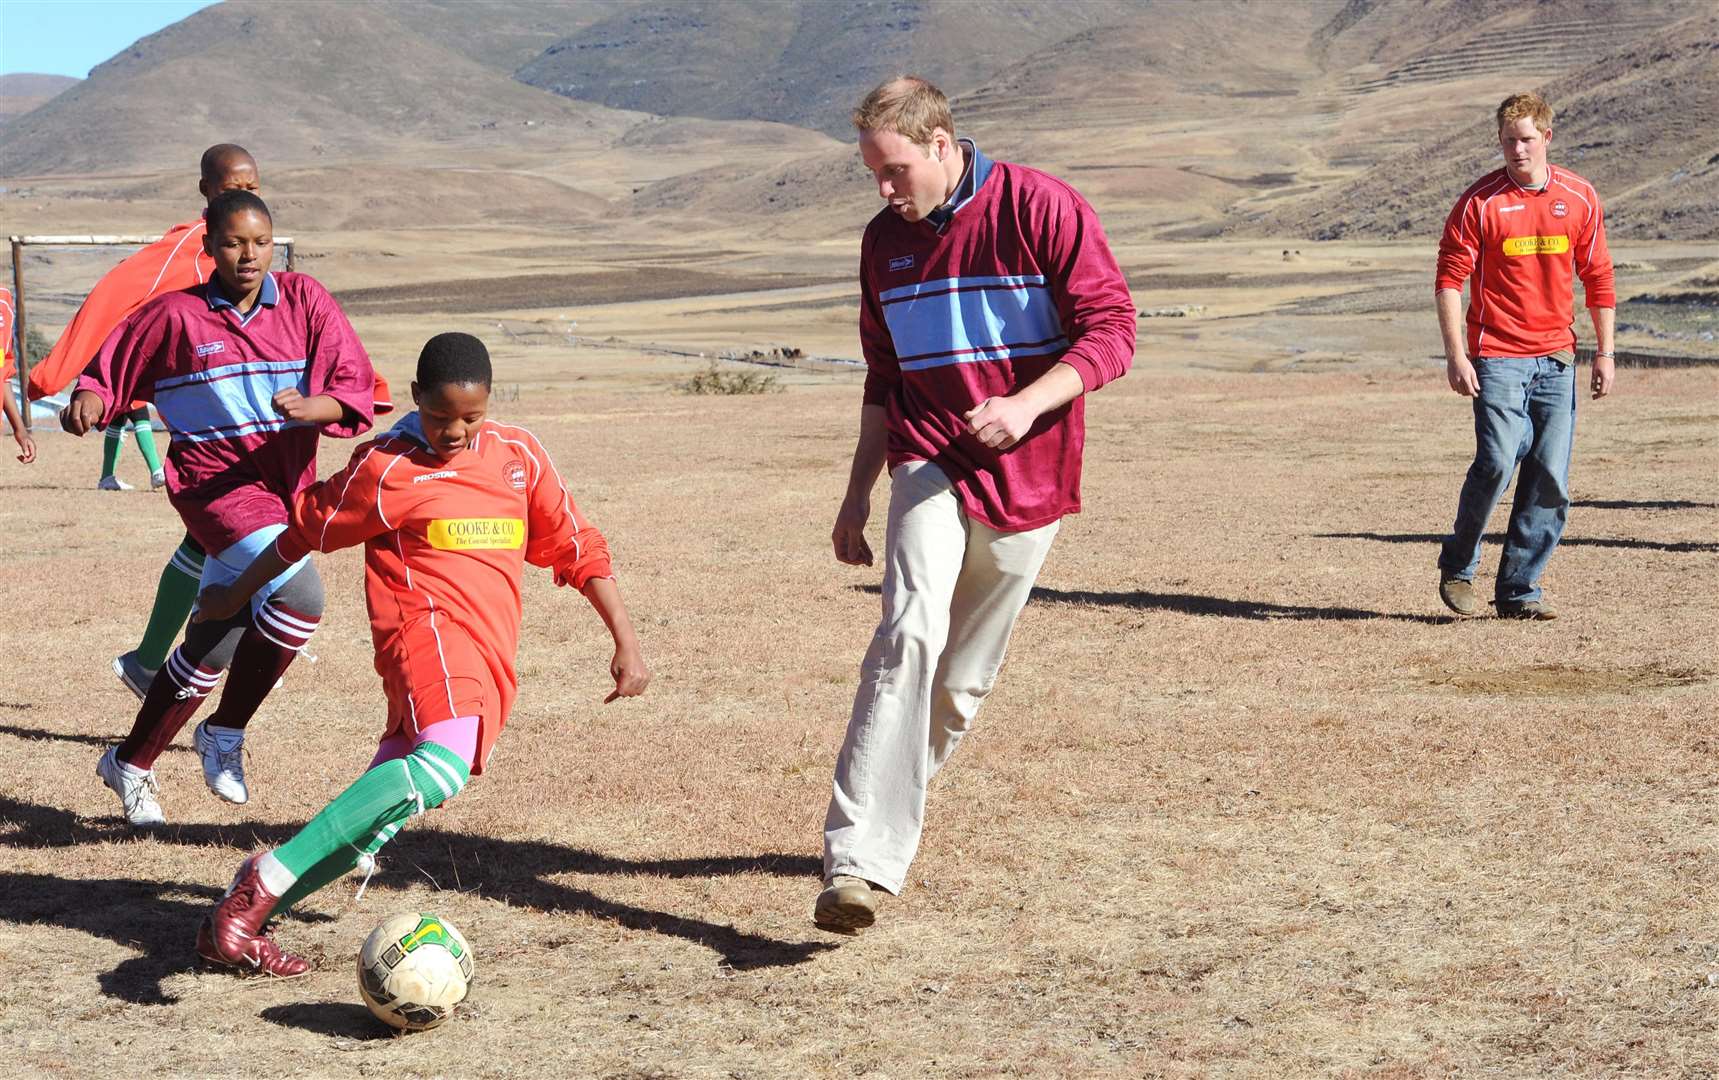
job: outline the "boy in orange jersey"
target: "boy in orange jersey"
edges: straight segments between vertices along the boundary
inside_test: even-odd
[[[486,419],[492,369],[483,343],[467,334],[448,333],[430,339],[420,356],[412,394],[418,408],[386,435],[358,449],[345,470],[299,493],[288,529],[232,585],[204,590],[194,620],[231,618],[258,588],[306,554],[365,544],[366,594],[379,672],[388,702],[387,728],[370,769],[283,846],[244,860],[230,890],[198,929],[197,951],[212,962],[284,977],[306,973],[310,963],[282,949],[263,932],[267,919],[349,871],[382,847],[408,819],[455,796],[485,764],[514,701],[524,562],[552,569],[557,582],[581,590],[610,629],[616,647],[609,668],[616,685],[605,701],[642,694],[651,678],[612,573],[606,541],[579,513],[542,445],[528,431]]]
[[[1556,615],[1543,598],[1539,580],[1560,540],[1571,501],[1568,481],[1576,413],[1573,278],[1581,278],[1597,344],[1589,386],[1595,401],[1610,393],[1614,380],[1615,284],[1599,194],[1584,178],[1547,160],[1554,112],[1537,93],[1523,93],[1504,99],[1495,113],[1505,165],[1478,180],[1464,192],[1449,215],[1440,244],[1435,283],[1435,301],[1447,357],[1447,381],[1453,391],[1473,400],[1476,453],[1460,491],[1456,519],[1438,558],[1441,600],[1461,617],[1481,613],[1473,582],[1481,560],[1480,545],[1489,516],[1517,471],[1516,493],[1494,588],[1494,607],[1500,617],[1547,621]],[[1469,281],[1470,302],[1465,325],[1461,305],[1463,282]]]

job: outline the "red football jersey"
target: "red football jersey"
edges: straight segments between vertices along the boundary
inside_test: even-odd
[[[524,562],[552,569],[557,583],[581,588],[593,578],[613,576],[606,540],[580,514],[542,444],[525,429],[486,420],[464,450],[446,460],[427,449],[416,411],[405,416],[389,433],[358,448],[346,469],[300,492],[276,551],[288,561],[364,543],[367,601],[379,674],[389,701],[389,730],[415,731],[452,716],[480,714],[482,721],[476,771],[480,771],[517,693],[515,665],[522,613],[521,588]]]
[[[1602,203],[1590,183],[1566,169],[1550,165],[1547,186],[1537,192],[1518,185],[1503,168],[1486,175],[1464,192],[1448,217],[1440,244],[1435,290],[1459,290],[1473,276],[1466,322],[1469,357],[1536,357],[1574,348],[1573,276],[1580,274],[1589,308],[1616,307],[1612,261],[1606,244]]]

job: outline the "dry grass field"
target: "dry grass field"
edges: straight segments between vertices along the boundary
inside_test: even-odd
[[[1198,317],[1144,320],[1135,372],[1091,401],[1084,513],[1066,523],[976,732],[938,782],[912,885],[871,932],[841,939],[811,927],[823,809],[860,655],[876,618],[878,572],[836,565],[826,539],[853,444],[859,373],[792,369],[778,395],[691,398],[672,389],[702,362],[630,348],[651,341],[694,350],[785,342],[852,356],[852,302],[840,276],[851,252],[802,253],[805,289],[628,302],[623,287],[574,312],[591,345],[528,331],[562,311],[412,316],[404,292],[353,304],[359,328],[399,389],[420,340],[444,328],[482,333],[498,357],[497,414],[536,430],[609,540],[656,679],[646,697],[605,707],[607,636],[580,596],[529,580],[521,700],[486,776],[396,840],[361,902],[351,880],[313,897],[278,933],[322,964],[302,981],[242,980],[194,965],[195,924],[244,853],[282,840],[365,765],[382,715],[352,551],[322,560],[331,598],[323,630],[251,729],[249,806],[216,802],[184,747],[160,762],[167,830],[132,838],[92,766],[134,711],[106,664],[138,634],[157,572],[181,531],[162,496],[93,491],[97,446],[46,433],[35,467],[0,461],[0,524],[9,540],[0,577],[0,745],[11,763],[0,786],[0,1071],[22,1075],[797,1077],[1713,1077],[1719,1069],[1719,864],[1714,855],[1719,764],[1719,381],[1713,368],[1622,372],[1616,397],[1580,407],[1571,525],[1546,582],[1564,617],[1551,624],[1448,620],[1436,597],[1435,550],[1472,447],[1467,407],[1442,386],[1421,249],[1305,244],[1302,262],[1283,264],[1275,245],[1121,248],[1142,305],[1203,303]],[[465,930],[479,956],[473,1000],[441,1031],[394,1038],[358,1004],[352,959],[372,924],[410,907],[438,910]],[[1712,255],[1663,245],[1628,254],[1666,267]],[[730,256],[740,289],[764,289],[764,267]],[[335,256],[329,279],[364,279]],[[351,451],[325,442],[325,472]]]

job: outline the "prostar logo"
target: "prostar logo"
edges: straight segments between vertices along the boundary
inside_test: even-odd
[[[914,266],[915,258],[913,255],[908,255],[891,258],[887,266],[890,271],[898,271],[910,269]]]

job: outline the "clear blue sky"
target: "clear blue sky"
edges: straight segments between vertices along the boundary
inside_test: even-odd
[[[30,72],[86,78],[90,70],[135,42],[211,4],[215,0],[0,0],[0,74]]]

